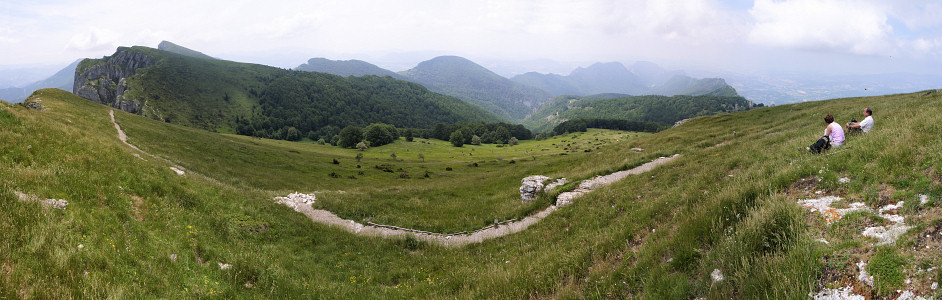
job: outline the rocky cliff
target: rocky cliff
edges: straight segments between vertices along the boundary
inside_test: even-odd
[[[130,48],[120,47],[114,55],[100,59],[84,59],[76,69],[73,89],[73,93],[86,99],[111,106],[132,113],[137,113],[141,107],[140,101],[124,97],[130,89],[127,80],[132,76],[138,74],[140,69],[152,66],[156,63],[156,59]]]

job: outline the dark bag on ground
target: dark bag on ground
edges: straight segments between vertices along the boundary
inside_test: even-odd
[[[810,152],[816,154],[818,154],[830,148],[830,138],[827,136],[822,136],[822,137],[809,147]]]

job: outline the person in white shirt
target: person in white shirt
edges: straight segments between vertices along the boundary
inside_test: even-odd
[[[873,129],[874,121],[872,115],[872,111],[869,107],[864,110],[865,119],[860,122],[851,122],[846,125],[851,130],[857,129],[861,130],[866,133]]]

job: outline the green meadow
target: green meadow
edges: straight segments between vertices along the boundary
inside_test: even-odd
[[[501,147],[494,145],[454,147],[443,141],[419,139],[359,151],[310,143],[279,141],[216,133],[178,126],[116,111],[115,116],[131,143],[160,159],[131,149],[118,140],[106,108],[57,89],[38,90],[28,101],[41,101],[43,112],[16,105],[0,104],[0,269],[0,298],[492,298],[801,299],[824,288],[853,286],[856,293],[878,298],[895,297],[895,290],[907,289],[927,297],[942,297],[928,285],[940,281],[942,260],[942,140],[940,120],[942,93],[932,91],[876,97],[839,99],[763,108],[693,119],[684,125],[653,134],[600,130]],[[447,248],[407,238],[364,237],[312,222],[305,216],[270,199],[293,192],[318,193],[315,208],[330,210],[343,218],[439,232],[454,232],[479,228],[498,220],[520,218],[551,205],[555,191],[523,204],[519,196],[520,178],[538,174],[577,181],[633,167],[659,157],[682,154],[673,162],[589,193],[521,232],[457,248]],[[903,200],[899,213],[912,228],[896,242],[882,246],[858,233],[883,221],[871,212],[857,212],[829,225],[796,201],[818,195],[798,192],[808,188],[876,208]],[[823,116],[830,112],[841,123],[860,116],[863,107],[872,107],[877,129],[865,135],[849,136],[847,145],[823,157],[803,151],[824,130]],[[20,193],[70,202],[64,210],[48,208],[36,201],[20,201]],[[873,287],[856,281],[857,261],[868,261]],[[165,159],[185,168],[186,176],[176,175]],[[715,269],[723,272],[724,280],[710,279]]]

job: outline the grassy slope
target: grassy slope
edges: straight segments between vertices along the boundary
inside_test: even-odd
[[[844,251],[867,257],[876,251],[867,240],[852,236],[827,236],[841,241],[827,245],[814,242],[821,227],[791,199],[783,190],[798,179],[820,175],[822,188],[876,205],[882,189],[891,200],[911,200],[916,193],[930,194],[934,209],[920,218],[927,208],[911,207],[900,211],[919,231],[938,223],[942,151],[939,141],[940,94],[913,94],[805,103],[695,119],[686,125],[581,155],[568,155],[572,170],[560,169],[550,176],[583,177],[641,163],[659,154],[680,153],[685,155],[675,163],[598,190],[520,233],[459,249],[444,249],[411,241],[362,238],[311,223],[301,215],[268,201],[274,191],[321,187],[316,183],[282,183],[254,177],[252,163],[233,162],[239,155],[224,149],[204,153],[203,160],[245,166],[231,171],[197,163],[194,150],[215,148],[190,144],[191,149],[163,150],[160,136],[135,127],[137,117],[115,113],[134,143],[233,185],[218,186],[197,176],[178,177],[159,161],[137,159],[114,138],[106,109],[58,91],[44,90],[37,94],[50,109],[41,113],[20,107],[0,108],[2,167],[0,171],[0,218],[0,229],[10,242],[0,244],[0,295],[57,297],[87,295],[146,295],[169,297],[216,294],[254,297],[515,298],[534,297],[757,298],[802,298],[817,288],[824,255]],[[826,111],[846,120],[867,105],[875,109],[877,131],[848,141],[853,151],[816,159],[797,149],[811,143],[824,127],[820,120]],[[243,143],[248,152],[269,150],[267,162],[292,161],[284,152],[327,153],[334,150],[305,145],[264,141],[256,149],[243,137],[222,136],[216,146]],[[904,258],[905,266],[940,265],[938,249],[908,251],[919,235],[912,232],[889,249]],[[66,211],[45,210],[37,204],[17,201],[12,190],[71,201]],[[244,216],[270,226],[259,234],[244,231]],[[428,151],[428,163],[453,164],[449,153]],[[722,269],[727,279],[713,284],[708,277],[713,269]],[[549,167],[567,162],[538,157],[532,168],[545,161]],[[632,147],[646,148],[646,152],[610,151]],[[232,270],[218,270],[217,261],[234,265]],[[837,177],[851,176],[852,184],[837,184]],[[364,205],[381,208],[382,200]],[[168,260],[171,253],[179,254],[177,262]],[[397,186],[384,179],[375,184]]]

